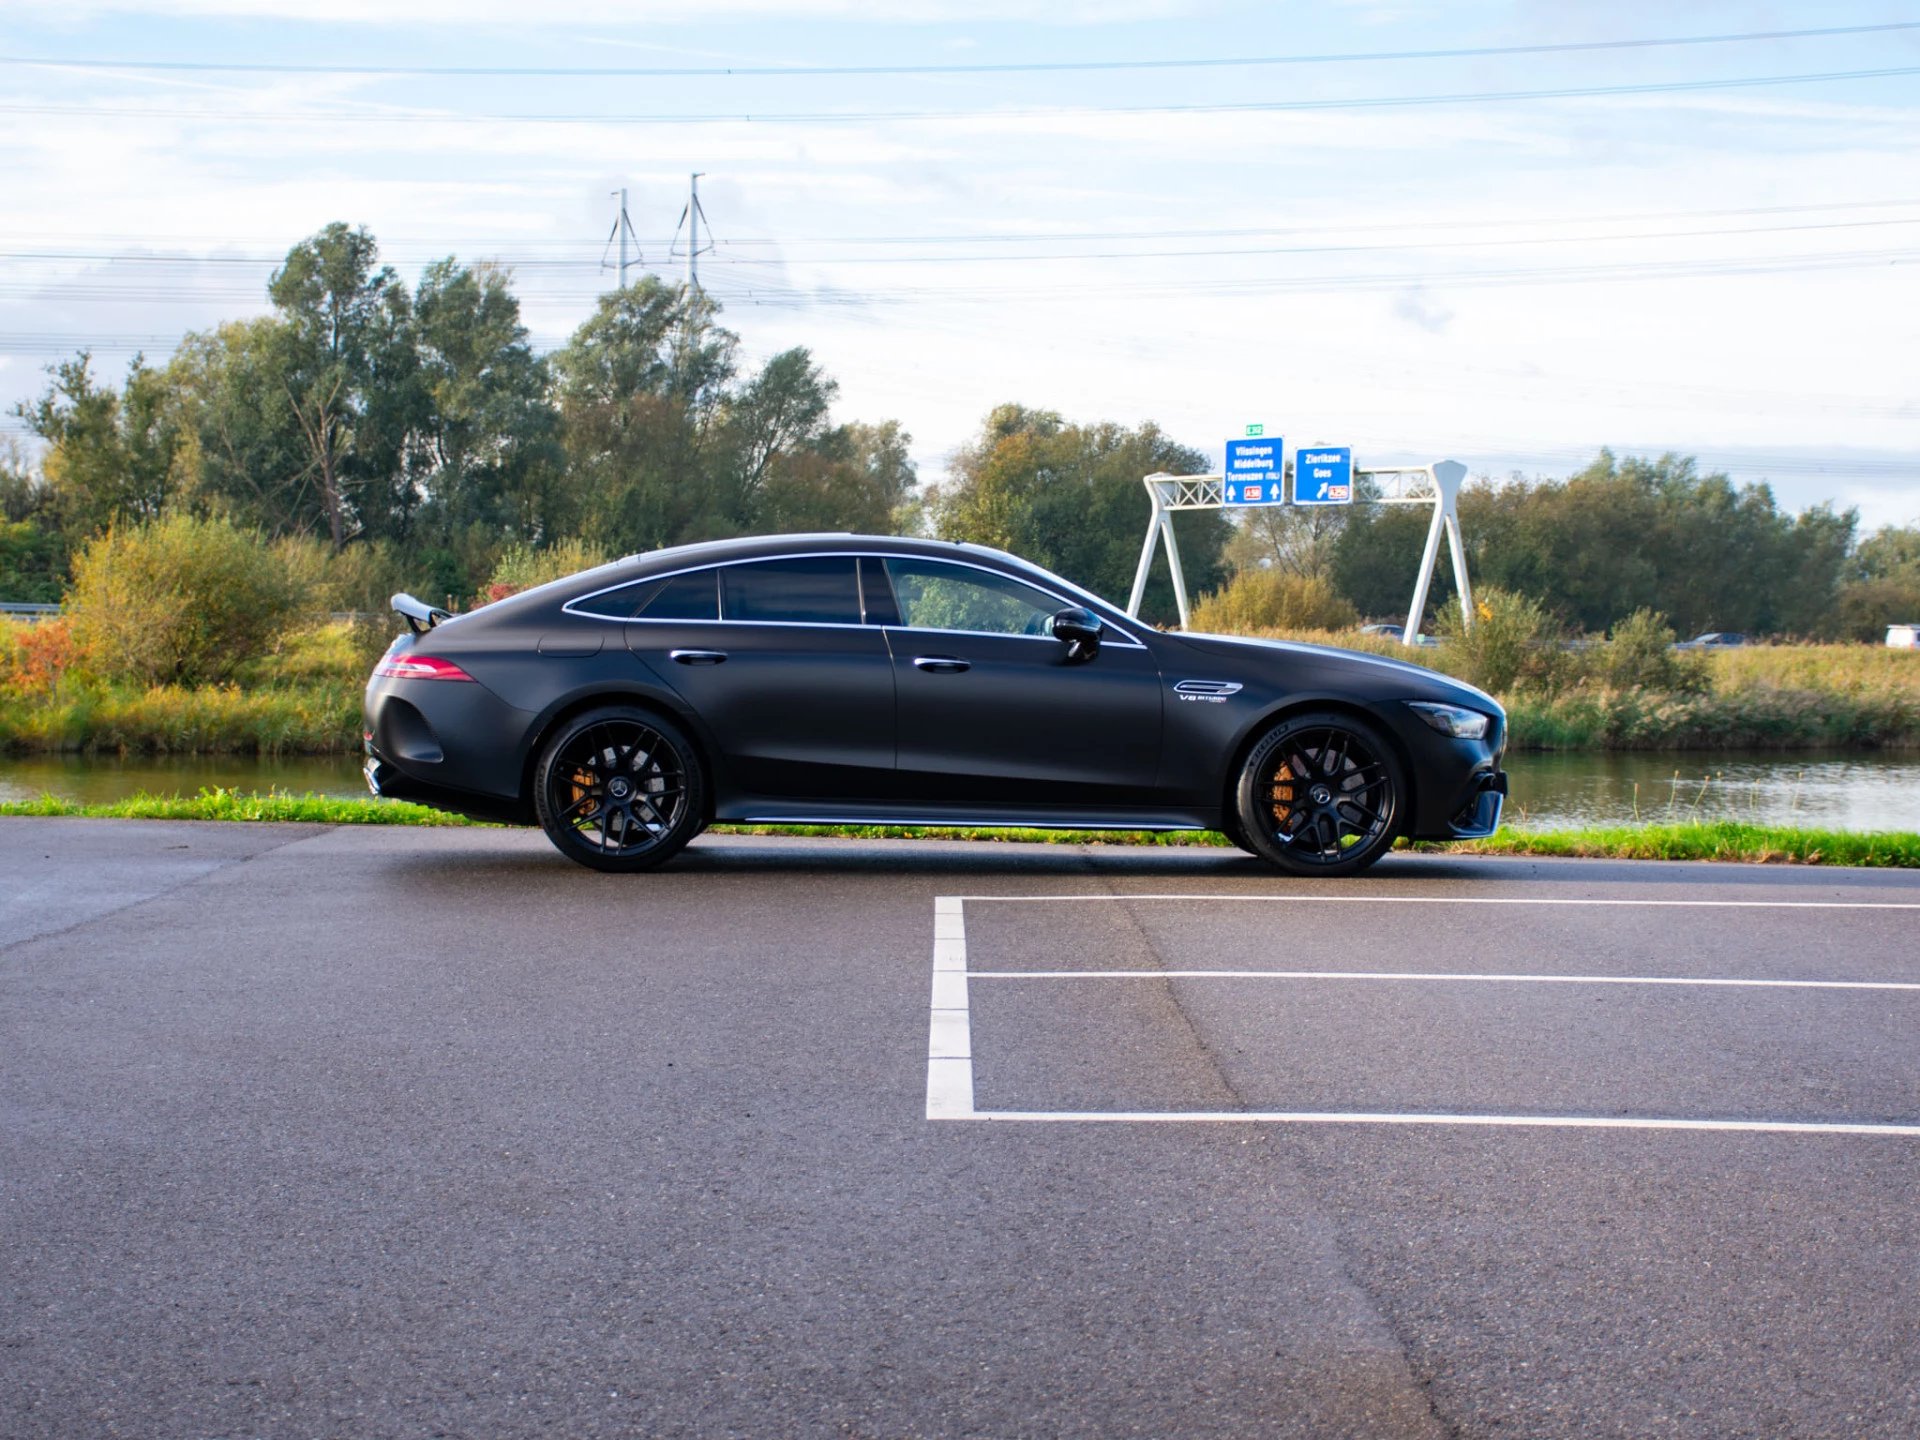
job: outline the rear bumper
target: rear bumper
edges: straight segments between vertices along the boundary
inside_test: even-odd
[[[371,794],[377,797],[402,800],[478,820],[526,826],[538,822],[530,807],[521,801],[429,784],[409,775],[377,751],[369,739],[365,745],[363,774]]]

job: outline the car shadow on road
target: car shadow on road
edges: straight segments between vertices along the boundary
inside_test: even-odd
[[[1087,879],[1151,878],[1175,883],[1254,882],[1281,890],[1319,882],[1281,874],[1264,863],[1227,847],[1161,846],[707,835],[658,870],[637,875],[606,875],[579,867],[524,832],[436,832],[462,838],[451,845],[432,843],[389,851],[386,866],[421,877],[457,875],[462,883],[538,875],[555,883],[567,877],[598,885],[643,885],[654,878],[745,876],[935,876],[1028,879],[1048,877]],[[1592,860],[1397,852],[1384,858],[1362,876],[1330,883],[1378,890],[1439,883],[1624,885],[1693,888],[1708,885],[1765,898],[1808,888],[1895,892],[1910,898],[1915,882],[1908,872],[1676,862]],[[510,844],[488,843],[480,838],[514,836]]]

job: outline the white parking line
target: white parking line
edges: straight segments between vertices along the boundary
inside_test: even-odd
[[[1469,897],[1129,895],[1074,895],[1058,896],[949,896],[936,898],[926,1118],[1025,1123],[1257,1123],[1728,1132],[1920,1137],[1920,1124],[1633,1116],[1478,1114],[1442,1112],[1300,1111],[982,1111],[975,1108],[968,984],[971,980],[1156,979],[1260,979],[1643,985],[1834,990],[1918,990],[1920,982],[1758,980],[1736,977],[1631,977],[1477,973],[1199,970],[1181,971],[968,971],[963,907],[966,902],[1255,900],[1317,903],[1512,904],[1705,908],[1920,910],[1920,904],[1885,902],[1808,902]]]
[[[987,1121],[1065,1123],[1269,1123],[1534,1128],[1555,1128],[1782,1133],[1809,1133],[1920,1137],[1920,1124],[1899,1124],[1592,1116],[1469,1114],[1402,1112],[1210,1111],[1204,1112],[1092,1112],[976,1111],[959,1118]]]
[[[1049,895],[971,895],[949,898],[968,903],[1034,903],[1151,901],[1164,902],[1197,901],[1224,903],[1485,905],[1588,907],[1803,909],[1814,910],[1920,910],[1920,902],[1850,901],[1784,901],[1620,898],[1284,894],[1128,893],[1096,894],[1077,893]]]
[[[967,1118],[975,1115],[962,901],[956,897],[939,897],[935,903],[935,930],[928,1058],[927,1118]]]
[[[1920,991],[1920,982],[1766,979],[1687,977],[1424,972],[1207,970],[1135,970],[1041,971],[967,971],[965,980],[1176,979],[1245,979],[1501,983],[1729,987],[1801,989]]]

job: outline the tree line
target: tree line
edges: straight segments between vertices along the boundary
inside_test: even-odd
[[[1684,634],[1715,630],[1822,639],[1874,639],[1890,622],[1920,614],[1920,525],[1860,536],[1857,511],[1822,504],[1797,513],[1781,508],[1766,484],[1737,485],[1723,473],[1702,473],[1689,456],[1623,457],[1604,449],[1590,465],[1563,480],[1474,481],[1461,492],[1460,515],[1472,582],[1533,598],[1573,630],[1599,634],[1639,610],[1659,612]],[[1431,513],[1426,506],[1356,506],[1347,511],[1256,512],[1235,538],[1232,554],[1241,573],[1257,568],[1320,582],[1358,614],[1403,620]],[[1453,602],[1452,573],[1441,564],[1430,603],[1436,610]]]
[[[711,298],[652,276],[607,294],[562,347],[543,356],[533,348],[506,270],[442,259],[407,286],[364,230],[336,223],[294,246],[269,282],[270,313],[190,336],[164,365],[136,358],[119,386],[101,381],[86,352],[52,366],[45,393],[15,410],[45,447],[37,465],[0,453],[0,599],[59,599],[74,555],[95,534],[181,513],[220,516],[276,542],[303,541],[355,576],[370,604],[389,586],[463,598],[483,594],[490,576],[537,574],[537,556],[592,558],[728,535],[805,530],[900,531],[996,545],[1033,559],[1110,598],[1126,597],[1149,514],[1143,474],[1204,472],[1208,458],[1150,424],[1074,423],[1055,411],[1002,404],[951,458],[941,484],[920,488],[901,424],[835,422],[836,383],[803,347],[748,368]],[[1565,480],[1477,481],[1462,494],[1461,513],[1474,581],[1535,599],[1571,628],[1598,633],[1639,610],[1662,612],[1684,633],[1710,628],[1827,638],[1873,638],[1889,621],[1920,619],[1920,525],[1861,537],[1853,510],[1782,510],[1766,485],[1738,485],[1684,457],[1624,458],[1607,453]],[[1245,626],[1335,627],[1365,618],[1403,618],[1429,515],[1424,507],[1186,512],[1175,517],[1189,584]],[[1149,618],[1174,618],[1163,560],[1146,593]],[[1447,605],[1452,583],[1443,566],[1431,603]]]
[[[711,299],[651,276],[607,295],[561,349],[536,354],[506,271],[447,259],[428,266],[412,289],[380,259],[371,234],[336,223],[294,246],[268,283],[271,313],[190,336],[164,366],[135,359],[120,387],[100,381],[86,352],[53,366],[45,394],[15,411],[46,445],[37,475],[15,455],[0,486],[9,524],[0,555],[0,586],[56,591],[73,550],[92,533],[178,511],[220,515],[272,538],[312,536],[337,555],[356,548],[379,551],[429,593],[474,594],[503,550],[587,537],[597,552],[616,554],[727,534],[818,528],[888,529],[916,484],[907,435],[896,422],[834,424],[830,414],[839,387],[804,348],[786,350],[748,373]]]

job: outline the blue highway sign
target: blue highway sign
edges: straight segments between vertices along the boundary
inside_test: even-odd
[[[1226,503],[1232,505],[1276,505],[1285,503],[1282,462],[1283,440],[1279,436],[1254,438],[1230,439],[1225,442],[1224,487]]]
[[[1352,503],[1352,455],[1349,447],[1313,447],[1295,450],[1294,503],[1301,505],[1342,505]]]

